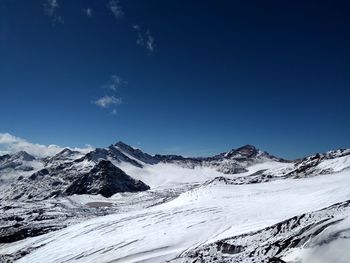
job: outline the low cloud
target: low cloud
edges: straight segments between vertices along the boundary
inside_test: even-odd
[[[108,9],[112,12],[115,17],[115,18],[119,19],[123,17],[124,15],[124,13],[119,0],[110,0],[107,5]]]
[[[33,143],[29,142],[23,138],[17,137],[8,133],[0,133],[0,154],[9,154],[21,151],[25,151],[30,154],[36,157],[45,157],[54,155],[61,151],[65,148],[70,148],[68,149],[77,150],[86,153],[94,149],[94,148],[88,145],[84,148],[79,148],[61,147],[57,145],[45,145]]]
[[[98,106],[99,106],[103,108],[108,108],[113,106],[117,106],[121,104],[123,99],[113,96],[106,95],[100,98],[93,102]]]

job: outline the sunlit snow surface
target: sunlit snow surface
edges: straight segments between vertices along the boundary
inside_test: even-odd
[[[336,203],[350,199],[350,171],[301,179],[284,179],[265,183],[242,185],[233,185],[215,181],[209,184],[204,182],[223,175],[209,168],[187,169],[168,164],[158,164],[141,169],[129,166],[119,166],[132,176],[142,180],[154,189],[144,193],[122,195],[118,194],[108,199],[100,197],[80,196],[70,197],[77,202],[85,203],[102,201],[120,204],[131,201],[134,195],[139,199],[145,198],[145,203],[149,196],[158,191],[170,191],[177,188],[182,194],[178,195],[174,194],[168,199],[164,199],[158,204],[151,203],[149,207],[140,205],[116,214],[96,218],[53,232],[38,237],[30,238],[10,244],[1,245],[0,254],[10,254],[30,248],[35,248],[32,252],[18,260],[18,262],[162,262],[173,259],[187,251],[215,241],[267,227],[294,216],[324,208]],[[291,164],[270,162],[252,166],[247,175],[263,169],[270,169],[272,173],[280,173],[291,168]],[[304,252],[297,250],[290,254],[291,260],[310,255],[313,251]],[[239,175],[224,175],[230,179]]]

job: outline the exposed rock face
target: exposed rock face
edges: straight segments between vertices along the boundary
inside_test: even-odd
[[[0,156],[0,162],[2,162],[10,158],[10,155],[9,154],[5,154],[5,155]]]
[[[320,154],[320,153],[295,161],[295,167],[288,175],[291,177],[295,177],[297,178],[314,176],[319,174],[323,174],[337,172],[348,169],[350,169],[350,149],[339,149],[341,150],[331,151],[324,153]]]
[[[254,146],[250,145],[246,145],[237,149],[234,149],[224,154],[226,155],[223,155],[227,158],[241,158],[239,157],[246,158],[250,158],[255,157],[257,156],[259,152]]]
[[[33,168],[30,164],[31,162],[35,160],[35,159],[36,158],[24,151],[19,152],[12,155],[5,155],[0,157],[0,172],[1,170],[10,169],[14,169],[18,170],[27,171],[33,170]]]
[[[88,153],[83,157],[78,161],[80,161],[85,160],[97,162],[101,160],[110,160],[117,164],[121,163],[122,162],[126,162],[131,164],[137,167],[142,168],[143,166],[141,163],[129,157],[122,152],[117,148],[112,145],[107,148],[98,148]]]
[[[34,173],[30,176],[26,178],[20,178],[7,189],[3,198],[8,199],[22,199],[20,200],[30,199],[41,200],[62,195],[85,194],[100,194],[107,197],[119,192],[129,192],[144,191],[150,188],[139,180],[135,180],[107,160],[101,160],[96,163],[92,161],[88,162],[84,159],[71,162],[63,163],[57,166],[49,166]]]
[[[65,190],[65,194],[69,195],[76,194],[100,194],[105,197],[109,197],[116,193],[121,192],[130,192],[145,191],[151,188],[145,184],[141,181],[133,179],[125,173],[120,169],[113,165],[110,161],[102,160],[89,172],[79,177]]]
[[[146,153],[145,153],[139,149],[134,148],[120,141],[113,146],[115,147],[118,149],[119,149],[130,156],[142,162],[149,164],[154,164],[158,162],[156,158]]]
[[[85,155],[78,151],[74,151],[67,148],[65,148],[60,152],[53,156],[52,157],[44,158],[44,164],[47,166],[58,165],[61,163],[69,162],[82,157],[83,155]]]
[[[14,160],[31,161],[35,160],[35,157],[34,157],[26,152],[25,151],[21,151],[17,153],[12,156],[11,159]]]

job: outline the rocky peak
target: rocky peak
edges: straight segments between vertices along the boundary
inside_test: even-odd
[[[83,155],[82,153],[78,151],[74,151],[68,148],[65,148],[54,156],[45,158],[44,161],[45,166],[50,166],[54,165],[54,166],[69,162],[73,160],[75,160],[82,157]]]
[[[244,157],[248,158],[255,157],[259,152],[259,151],[255,146],[251,145],[246,145],[236,149],[232,149],[232,150],[226,153],[225,153],[224,157],[228,158],[237,157]]]
[[[64,149],[51,158],[51,159],[56,160],[66,159],[69,160],[73,158],[73,159],[78,158],[78,157],[83,155],[82,153],[78,151],[74,151],[68,148],[66,148]]]
[[[57,154],[57,155],[61,156],[65,156],[70,155],[75,153],[79,153],[77,151],[73,151],[68,148],[64,148],[64,149]]]
[[[31,161],[35,160],[36,158],[33,156],[29,154],[25,151],[20,151],[18,152],[13,155],[12,155],[11,159],[14,160]]]
[[[142,162],[150,164],[154,164],[157,163],[158,160],[154,157],[146,153],[145,153],[139,149],[133,147],[124,143],[121,140],[114,145],[115,149],[116,148],[125,154],[126,154]]]
[[[103,148],[96,148],[96,149],[88,153],[83,157],[82,158],[77,160],[77,161],[81,161],[85,159],[97,162],[98,161],[103,159],[107,159],[109,153],[108,150],[107,150]]]
[[[256,155],[258,153],[258,149],[255,146],[251,145],[245,145],[245,146],[238,148],[236,151],[240,153],[245,156],[250,157],[248,156]]]
[[[116,146],[120,148],[121,149],[134,149],[134,148],[127,144],[122,141],[119,141],[113,145]]]
[[[4,154],[6,155],[1,155],[0,158],[0,162],[5,161],[11,157],[9,154]]]
[[[71,185],[67,188],[65,193],[69,195],[76,194],[100,194],[105,197],[109,197],[116,193],[121,192],[133,192],[144,191],[150,189],[150,187],[141,181],[133,179],[123,171],[117,167],[113,165],[110,161],[105,160],[101,160],[96,165],[91,171],[78,177]]]
[[[138,154],[136,155],[146,154],[143,152],[139,149],[133,147],[121,141],[118,142],[113,146],[120,150],[129,154]]]

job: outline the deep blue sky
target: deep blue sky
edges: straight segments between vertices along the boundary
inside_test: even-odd
[[[36,143],[69,146],[82,146],[88,143],[96,147],[109,145],[119,139],[152,153],[180,153],[188,155],[209,155],[250,143],[281,157],[294,158],[338,148],[350,147],[349,99],[350,95],[350,4],[345,1],[202,1],[173,1],[169,0],[121,1],[117,4],[124,16],[116,17],[108,7],[110,1],[56,0],[59,6],[50,13],[46,5],[53,1],[0,0],[0,132],[8,132]],[[104,108],[95,104],[97,100],[108,95],[123,103]],[[115,92],[107,88],[113,75],[122,78]],[[144,45],[136,44],[139,33],[143,37]],[[154,39],[151,51],[146,44],[150,37]],[[88,8],[93,11],[88,17],[82,10]],[[133,29],[136,24],[140,29]]]

